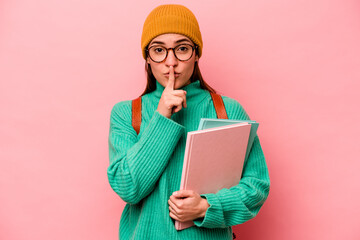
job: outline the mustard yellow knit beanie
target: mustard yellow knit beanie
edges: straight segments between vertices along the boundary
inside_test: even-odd
[[[198,46],[199,56],[200,57],[202,53],[203,44],[200,30],[199,25],[194,14],[190,10],[184,6],[175,4],[168,4],[164,5],[161,5],[157,7],[149,14],[144,23],[141,41],[141,46],[144,59],[146,59],[146,55],[145,50],[146,48],[153,38],[165,33],[176,33],[185,35],[189,38]]]

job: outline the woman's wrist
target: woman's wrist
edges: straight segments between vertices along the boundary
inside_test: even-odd
[[[208,203],[206,198],[202,198],[201,202],[200,203],[201,209],[200,216],[201,218],[205,217],[206,212],[207,210],[210,206]]]
[[[157,108],[157,111],[162,115],[168,118],[171,118],[171,112],[170,115],[168,111],[164,111],[161,109]]]

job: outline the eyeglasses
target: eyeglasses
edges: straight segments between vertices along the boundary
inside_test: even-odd
[[[162,46],[156,45],[151,47],[146,50],[151,60],[157,63],[160,63],[164,61],[168,55],[169,50],[172,50],[176,58],[180,61],[185,61],[189,60],[192,56],[194,51],[197,47],[198,46],[193,46],[189,44],[182,44],[172,48],[166,48]]]

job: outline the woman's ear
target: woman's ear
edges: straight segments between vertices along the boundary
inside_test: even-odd
[[[195,57],[195,62],[198,62],[199,58],[197,54]]]
[[[150,60],[148,56],[146,59],[147,64],[150,64]]]

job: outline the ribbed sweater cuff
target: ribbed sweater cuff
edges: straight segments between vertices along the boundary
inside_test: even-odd
[[[181,125],[174,121],[164,116],[157,111],[155,111],[147,127],[146,131],[144,131],[141,137],[146,139],[150,138],[154,138],[160,142],[165,142],[172,139],[175,141],[175,146],[183,131],[185,128]]]
[[[133,159],[129,164],[133,169],[137,169],[139,171],[134,175],[139,178],[140,182],[146,182],[150,177],[151,179],[155,176],[160,176],[160,172],[162,172],[173,150],[184,131],[184,127],[172,120],[167,118],[159,113],[158,111],[155,111],[147,127],[142,134],[139,141],[137,156],[139,157]]]
[[[206,198],[210,206],[207,210],[204,218],[202,219],[194,220],[194,224],[199,227],[213,228],[217,228],[226,227],[224,223],[223,210],[220,202],[216,196],[215,194],[211,193],[209,194],[202,194],[201,196]]]

